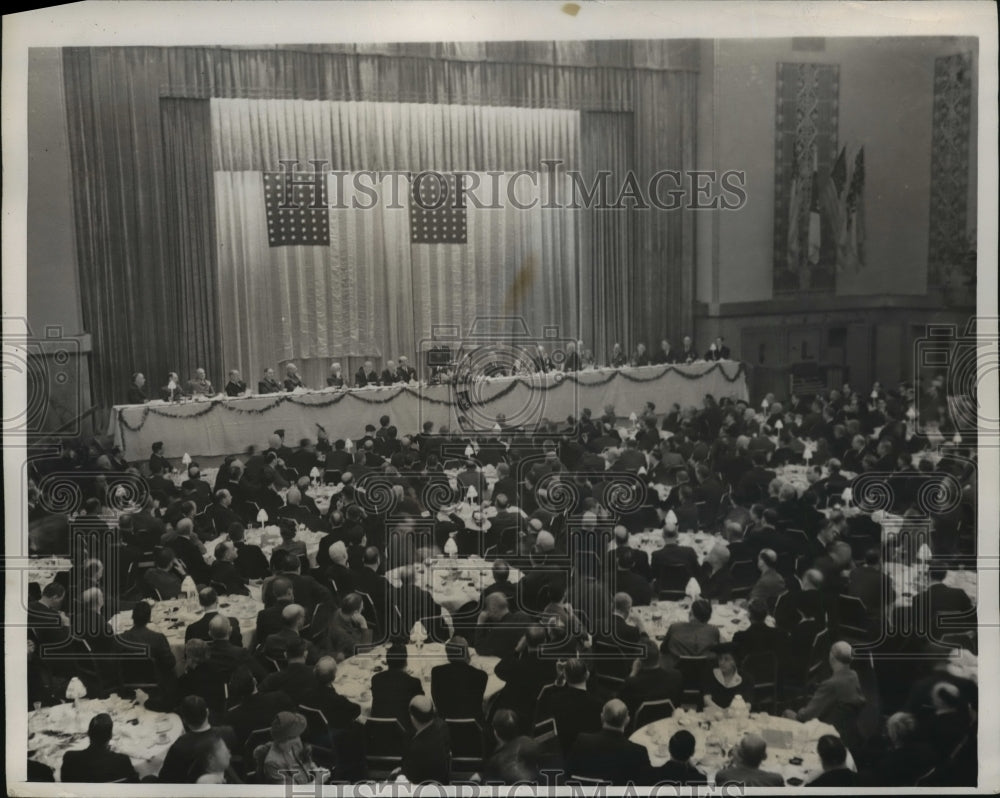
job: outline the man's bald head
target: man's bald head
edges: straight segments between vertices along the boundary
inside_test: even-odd
[[[766,757],[767,743],[760,735],[749,733],[744,736],[739,745],[738,750],[740,761],[748,767],[757,768]]]
[[[486,596],[484,603],[486,611],[489,617],[496,619],[500,618],[507,614],[509,607],[508,602],[504,594],[499,592],[494,592]]]
[[[831,663],[835,662],[844,665],[848,665],[852,662],[853,651],[852,647],[847,641],[837,641],[831,646],[830,653],[830,659]]]
[[[288,604],[282,611],[282,619],[285,626],[296,629],[301,628],[305,621],[306,612],[303,606],[296,604]]]
[[[623,617],[627,618],[631,611],[633,602],[631,597],[628,593],[620,592],[615,594],[613,599],[614,605],[614,612]]]
[[[314,668],[314,673],[319,684],[324,685],[332,684],[335,679],[337,672],[337,662],[333,657],[325,656],[318,660]]]
[[[218,614],[209,621],[209,635],[212,640],[224,640],[229,638],[231,631],[230,622],[225,616]]]
[[[626,705],[620,699],[613,699],[604,704],[601,715],[602,724],[607,727],[619,730],[623,730],[627,724],[629,719],[629,714]]]
[[[409,713],[415,724],[422,726],[428,724],[434,719],[435,713],[434,706],[430,697],[425,695],[419,695],[412,698],[409,705]]]
[[[272,583],[272,592],[275,599],[293,599],[293,584],[291,580],[285,577],[276,577]]]

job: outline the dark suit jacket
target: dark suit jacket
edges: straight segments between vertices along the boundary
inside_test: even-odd
[[[129,387],[127,398],[128,404],[142,404],[150,400],[146,387],[140,388],[134,384]]]
[[[435,782],[448,785],[450,778],[450,743],[447,728],[441,720],[437,719],[429,726],[414,735],[401,764],[401,771],[412,784],[418,784],[426,782]]]
[[[560,744],[565,755],[571,750],[579,734],[587,732],[598,732],[601,728],[601,713],[604,703],[602,698],[588,691],[582,691],[568,686],[551,688],[546,693],[546,705],[555,721]]]
[[[696,552],[691,547],[673,544],[669,544],[652,553],[651,562],[651,567],[655,578],[659,579],[661,571],[665,565],[682,564],[688,569],[689,578],[697,576],[700,572],[700,567],[698,563]]]
[[[258,613],[256,625],[256,642],[258,647],[263,646],[268,636],[282,631],[285,627],[282,617],[282,613],[285,607],[294,602],[281,600],[283,601],[276,601],[273,605],[262,610]]]
[[[207,642],[211,640],[209,632],[209,625],[211,621],[220,612],[216,610],[204,613],[203,617],[189,625],[185,632],[185,642],[191,639],[200,639]],[[242,633],[237,619],[232,617],[226,616],[230,623],[231,632],[229,640],[234,646],[242,646]]]
[[[61,768],[61,781],[65,783],[104,783],[117,781],[123,779],[129,783],[137,783],[139,779],[131,760],[127,755],[110,751],[107,747],[89,748],[77,751],[67,751],[64,756]]]
[[[804,786],[808,787],[852,787],[857,786],[858,782],[857,774],[845,767],[824,772]]]
[[[370,385],[375,386],[379,385],[379,377],[377,371],[365,372],[362,367],[355,373],[355,387],[365,387]]]
[[[119,643],[124,650],[134,653],[137,647],[144,647],[148,657],[155,662],[161,681],[174,678],[175,657],[165,636],[146,627],[134,627],[125,631],[119,635]],[[121,641],[123,640],[126,645],[121,645]]]
[[[70,628],[63,625],[58,611],[50,609],[39,601],[30,601],[28,605],[28,628],[34,632],[37,641],[44,646],[48,645],[55,646],[68,638],[70,633]]]
[[[651,767],[647,750],[641,745],[631,742],[621,732],[605,729],[596,732],[579,734],[569,757],[568,776],[581,776],[606,780],[615,785],[624,785],[630,782],[636,785],[649,785]]]
[[[237,550],[236,567],[245,579],[264,579],[269,573],[268,562],[260,547],[242,542],[235,544]]]
[[[371,717],[382,718],[397,718],[405,728],[409,728],[409,701],[417,695],[423,695],[423,685],[419,679],[410,675],[403,669],[390,669],[374,674],[372,678],[372,698]]]
[[[258,382],[258,394],[263,394],[276,393],[282,391],[282,384],[275,379],[265,379]]]
[[[628,676],[619,691],[618,696],[626,705],[633,718],[641,705],[646,702],[670,699],[676,708],[680,702],[683,678],[681,672],[673,668],[666,669],[658,667],[641,669],[635,676]]]
[[[207,643],[209,658],[207,664],[210,668],[228,681],[236,669],[242,666],[247,666],[259,682],[267,673],[253,658],[247,650],[226,640],[214,640]]]
[[[278,711],[295,711],[297,704],[283,691],[255,692],[235,706],[231,707],[224,715],[223,722],[233,728],[240,748],[233,753],[241,753],[247,739],[252,731],[269,727]]]
[[[784,779],[779,773],[764,771],[758,768],[751,768],[743,766],[735,766],[718,771],[715,777],[715,785],[720,786],[727,784],[743,785],[747,787],[767,787],[784,786]]]
[[[235,734],[232,728],[227,726],[214,726],[210,729],[200,732],[186,732],[179,737],[168,750],[158,778],[161,783],[190,783],[194,782],[192,770],[195,765],[196,754],[203,740],[209,735],[220,736],[225,741],[231,752],[238,751]]]
[[[210,571],[211,581],[218,583],[225,588],[223,595],[234,594],[248,596],[250,591],[247,586],[247,579],[239,570],[235,561],[230,562],[219,560],[215,560],[212,565]]]
[[[477,653],[482,656],[496,656],[502,659],[513,656],[515,648],[531,622],[530,616],[517,612],[510,612],[498,622],[488,621],[481,625],[477,626],[474,639],[474,647]]]
[[[322,711],[330,728],[335,730],[346,729],[360,716],[361,708],[356,704],[338,693],[331,685],[326,686],[319,686],[303,694],[300,700],[301,705],[311,707]]]
[[[652,782],[656,784],[669,784],[682,786],[707,784],[707,776],[688,762],[679,762],[671,759],[660,767],[655,769]]]
[[[648,606],[653,598],[653,590],[649,581],[638,573],[619,569],[615,572],[613,592],[625,592],[632,598],[633,606]]]
[[[961,632],[965,626],[973,625],[974,621],[947,617],[962,614],[972,609],[972,602],[963,590],[950,587],[941,583],[934,583],[913,599],[912,610],[914,617],[923,617],[929,619],[931,633],[936,640],[949,633]]]
[[[733,642],[738,652],[738,660],[753,654],[772,653],[780,660],[788,644],[788,636],[783,630],[771,627],[763,623],[749,625],[747,629],[736,632],[733,636]]]
[[[281,671],[267,675],[259,684],[260,692],[282,691],[297,703],[302,703],[303,698],[317,688],[317,684],[312,666],[299,662],[291,662]]]
[[[431,695],[439,716],[446,719],[481,718],[483,713],[483,699],[488,679],[488,673],[465,662],[452,662],[432,668],[431,674]]]

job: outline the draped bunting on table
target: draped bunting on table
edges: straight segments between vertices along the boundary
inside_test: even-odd
[[[419,365],[421,342],[430,340],[434,326],[453,325],[465,336],[477,317],[518,316],[540,337],[543,326],[553,326],[574,338],[578,334],[576,285],[579,278],[574,210],[543,207],[526,177],[510,186],[515,170],[539,173],[542,159],[562,161],[555,179],[567,204],[570,196],[564,169],[577,167],[580,114],[569,111],[394,103],[239,100],[211,100],[223,351],[226,364],[239,364],[245,374],[256,376],[263,366],[295,359],[304,368],[306,384],[321,387],[330,358],[372,356],[386,360],[403,354]],[[353,183],[358,171],[406,171],[416,174],[430,169],[471,171],[476,197],[487,206],[499,195],[498,207],[479,208],[467,197],[464,212],[469,230],[464,243],[411,243],[410,182],[385,179],[362,194]],[[322,169],[349,172],[343,179],[325,173],[330,245],[269,246],[263,171],[277,170],[281,159],[298,159],[301,169],[311,169],[309,161],[323,161]],[[521,209],[508,200],[512,194],[535,207]],[[539,177],[539,198],[549,184],[544,173]],[[485,168],[507,173],[493,176],[482,173]],[[295,180],[312,179],[310,171]]]
[[[203,365],[218,385],[226,378],[221,338],[238,334],[221,323],[219,297],[205,286],[216,279],[216,248],[209,231],[215,205],[213,166],[199,142],[209,139],[209,97],[298,99],[555,109],[633,114],[633,158],[641,182],[658,169],[693,169],[698,45],[688,40],[650,41],[361,44],[275,47],[187,47],[65,48],[63,52],[75,222],[84,325],[95,341],[91,377],[95,403],[106,408],[124,399],[131,371],[144,370],[153,386],[162,385],[167,370],[186,372]],[[631,303],[610,308],[611,297],[592,303],[594,346],[622,335],[629,349],[638,338],[690,330],[693,291],[693,229],[688,212],[634,212],[631,258],[617,262],[591,257],[590,249],[608,239],[580,240],[579,263],[605,263],[628,292]],[[463,165],[471,169],[497,168],[486,161]],[[593,280],[581,274],[581,293]],[[624,333],[619,332],[618,316],[626,321]]]

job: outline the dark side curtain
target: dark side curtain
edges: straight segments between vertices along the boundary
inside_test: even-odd
[[[216,96],[482,104],[574,109],[632,116],[632,160],[641,183],[659,169],[693,169],[698,47],[685,40],[654,42],[584,42],[472,43],[290,47],[67,48],[63,51],[75,216],[84,323],[94,342],[92,378],[96,404],[106,407],[124,400],[131,371],[143,370],[154,388],[163,384],[167,371],[205,367],[214,383],[223,381],[214,272],[210,159],[204,155],[206,99]],[[626,347],[667,334],[676,337],[691,329],[694,275],[693,224],[690,212],[651,211],[633,212],[631,221],[598,226],[596,239],[580,242],[600,254],[589,262],[602,273],[580,275],[590,294],[595,354],[600,357],[618,335]],[[593,135],[625,135],[610,121]]]

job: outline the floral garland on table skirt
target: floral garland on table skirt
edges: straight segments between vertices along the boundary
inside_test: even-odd
[[[385,405],[404,393],[417,397],[421,401],[440,406],[459,406],[460,402],[431,398],[418,389],[405,385],[383,398],[366,397],[355,391],[339,392],[326,401],[302,401],[294,394],[278,395],[272,403],[260,408],[242,408],[226,399],[209,400],[203,409],[178,415],[153,407],[144,406],[140,421],[134,425],[125,419],[125,408],[118,411],[118,421],[123,439],[125,430],[135,433],[141,431],[150,415],[173,419],[189,419],[200,418],[219,408],[232,412],[253,415],[262,415],[287,402],[304,407],[324,409],[336,405],[348,397],[369,405]],[[561,379],[554,379],[549,385],[536,384],[531,378],[513,377],[508,385],[483,401],[492,402],[505,397],[523,383],[536,390],[547,391],[559,388],[565,381],[586,387],[604,386],[619,378],[635,383],[653,382],[672,372],[676,372],[684,379],[693,381],[719,370],[727,382],[734,383],[747,371],[744,363],[740,362],[734,375],[730,376],[723,367],[723,363],[716,363],[704,371],[692,375],[675,365],[667,365],[656,374],[644,378],[619,370],[611,370],[606,379],[594,381],[580,379],[577,373],[564,374]]]

